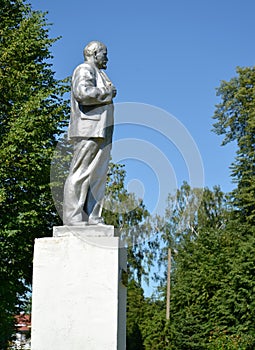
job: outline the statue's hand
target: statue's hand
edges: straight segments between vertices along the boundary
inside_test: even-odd
[[[115,86],[112,86],[112,93],[113,99],[117,94],[117,90]]]

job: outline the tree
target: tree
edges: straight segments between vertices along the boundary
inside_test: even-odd
[[[142,333],[141,329],[141,325],[144,315],[145,297],[144,299],[143,289],[139,285],[134,279],[130,279],[128,286],[127,301],[128,299],[127,308],[127,339],[126,346],[128,350],[144,350]]]
[[[255,244],[254,229],[249,229],[249,225],[232,220],[233,209],[228,202],[228,198],[216,186],[212,191],[206,188],[202,193],[202,198],[200,191],[192,189],[185,183],[177,192],[176,201],[170,196],[168,208],[168,213],[173,213],[168,218],[166,234],[171,235],[174,245],[171,298],[171,310],[169,334],[170,342],[173,349],[210,349],[214,347],[220,349],[219,344],[227,345],[231,349],[237,349],[236,344],[242,345],[246,349],[253,349],[255,342],[254,317],[254,301],[252,297],[255,284],[252,272],[255,268],[254,251]],[[198,206],[193,204],[201,202]],[[199,198],[195,199],[199,193]]]
[[[255,345],[254,312],[254,302],[252,297],[255,285],[253,274],[255,267],[254,252],[255,242],[254,228],[255,208],[255,189],[254,185],[255,163],[255,68],[237,68],[238,76],[227,82],[223,81],[218,91],[221,101],[216,107],[214,118],[218,120],[214,125],[214,131],[220,135],[224,135],[223,145],[235,141],[237,146],[237,154],[231,168],[233,180],[237,183],[237,187],[229,195],[225,195],[216,187],[213,191],[205,190],[199,200],[195,199],[198,194],[185,185],[177,193],[176,202],[170,201],[170,210],[172,217],[168,222],[166,233],[169,242],[175,245],[177,253],[174,257],[174,264],[172,286],[172,302],[171,306],[172,318],[171,328],[172,334],[172,343],[175,349],[253,349]],[[200,206],[193,205],[200,201]]]
[[[217,134],[224,135],[223,145],[235,141],[237,148],[236,157],[231,167],[233,180],[237,185],[230,195],[230,199],[233,204],[235,209],[227,226],[231,231],[234,239],[236,238],[235,249],[232,253],[232,265],[229,273],[230,279],[229,284],[225,289],[219,299],[230,309],[232,314],[231,327],[236,329],[237,334],[241,331],[240,349],[245,344],[243,348],[251,350],[254,346],[254,338],[255,334],[254,329],[254,307],[252,297],[254,286],[254,279],[251,274],[255,267],[254,255],[255,235],[254,237],[255,209],[255,186],[254,182],[255,166],[255,67],[247,67],[243,68],[237,67],[237,77],[232,78],[229,82],[223,81],[218,89],[218,94],[221,98],[221,102],[216,107],[214,117],[217,121],[214,125],[214,130]],[[230,289],[235,292],[231,293]]]
[[[163,300],[154,299],[153,297],[145,299],[146,302],[144,306],[143,317],[141,325],[144,347],[145,350],[159,350],[163,349],[165,350],[172,349],[170,341],[171,337],[171,333],[170,324],[168,320],[166,320],[165,309],[165,304]]]
[[[224,195],[217,186],[213,191],[206,189],[193,189],[185,182],[177,192],[175,197],[169,197],[169,201],[166,213],[166,230],[164,238],[169,246],[169,236],[172,247],[173,257],[173,263],[171,296],[171,312],[170,319],[171,325],[170,342],[174,349],[205,349],[206,338],[211,328],[209,314],[209,301],[217,288],[218,280],[221,276],[219,266],[225,266],[220,262],[224,255],[217,254],[220,244],[220,237],[219,232],[226,220],[226,214],[224,208]]]
[[[67,90],[67,82],[56,80],[49,61],[51,57],[50,48],[55,40],[48,37],[48,25],[43,13],[32,10],[30,5],[26,4],[24,0],[2,0],[0,11],[1,20],[0,25],[0,135],[0,156],[1,160],[0,169],[0,266],[0,333],[0,348],[5,350],[7,341],[13,331],[12,326],[12,317],[22,306],[28,287],[31,283],[32,273],[33,242],[35,237],[50,236],[52,227],[60,223],[52,201],[49,183],[51,157],[59,135],[67,119],[68,103],[63,100],[63,95]]]
[[[223,145],[235,141],[237,146],[237,153],[235,161],[232,165],[232,174],[233,180],[237,183],[237,187],[232,193],[233,201],[240,214],[240,217],[254,225],[255,219],[255,184],[254,180],[255,170],[255,67],[248,67],[246,68],[237,68],[237,77],[232,78],[229,82],[223,81],[217,91],[218,95],[221,97],[221,101],[216,107],[214,117],[217,121],[214,125],[214,131],[220,135],[224,135]]]

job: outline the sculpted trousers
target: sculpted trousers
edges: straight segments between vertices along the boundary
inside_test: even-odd
[[[64,192],[63,215],[63,221],[66,225],[83,221],[87,221],[91,218],[96,218],[101,216],[102,207],[102,203],[105,191],[106,179],[110,157],[111,143],[111,138],[92,138],[88,139],[77,139],[74,144],[74,153],[68,177],[65,184]]]

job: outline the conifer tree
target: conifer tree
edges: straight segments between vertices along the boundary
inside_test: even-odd
[[[233,193],[233,201],[240,213],[239,218],[254,224],[255,222],[255,183],[254,179],[255,173],[255,67],[246,67],[244,68],[237,68],[237,76],[231,79],[229,82],[223,81],[217,91],[222,101],[216,107],[214,117],[217,121],[214,125],[214,131],[218,134],[224,136],[223,145],[231,142],[235,142],[237,146],[236,158],[232,165],[232,177],[237,186]]]

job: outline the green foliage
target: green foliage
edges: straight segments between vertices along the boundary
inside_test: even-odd
[[[146,306],[142,323],[142,329],[143,341],[145,350],[151,350],[172,349],[171,340],[171,330],[169,321],[166,320],[164,305],[161,301],[157,301],[153,300],[147,300],[147,304]]]
[[[165,316],[164,303],[161,301],[150,298],[145,298],[142,289],[134,280],[130,280],[128,288],[127,322],[127,350],[151,350],[172,349],[169,342],[170,338],[169,334],[170,330],[170,324],[166,320]]]
[[[216,332],[212,332],[212,333],[209,340],[208,350],[244,350],[253,349],[253,347],[254,341],[252,337],[248,335],[236,335],[234,334],[230,335],[225,331],[221,331],[217,330]]]
[[[51,57],[50,48],[56,39],[49,39],[47,24],[44,14],[33,10],[23,1],[2,0],[0,14],[1,18],[0,27],[0,136],[0,225],[1,229],[0,234],[0,308],[1,330],[9,328],[1,338],[0,348],[3,349],[10,334],[11,323],[8,322],[8,314],[13,315],[23,307],[21,300],[31,283],[33,243],[35,237],[51,235],[52,224],[60,224],[52,201],[49,184],[50,164],[57,137],[64,125],[67,118],[68,106],[62,97],[68,88],[66,82],[56,80],[48,62]]]
[[[161,251],[161,255],[159,261],[161,265],[166,266],[168,252],[168,248],[171,247],[173,256],[172,264],[175,269],[176,256],[175,252],[179,251],[184,246],[186,246],[187,242],[194,242],[200,233],[201,228],[212,228],[216,229],[224,226],[227,220],[226,213],[227,205],[226,198],[218,186],[214,187],[213,191],[211,191],[207,188],[203,189],[197,188],[192,189],[185,181],[179,190],[177,190],[175,195],[169,196],[164,219],[164,223],[160,224],[161,237],[165,243]]]
[[[192,189],[185,183],[177,193],[176,198],[170,197],[168,208],[168,220],[164,237],[168,247],[169,241],[169,235],[174,248],[171,288],[171,326],[169,331],[170,343],[174,349],[212,349],[213,347],[234,349],[235,344],[240,340],[239,345],[246,349],[253,349],[255,340],[255,331],[254,327],[255,317],[255,307],[253,298],[255,287],[254,275],[255,269],[255,242],[254,229],[247,225],[232,219],[232,209],[228,203],[227,199],[217,186],[213,191],[206,189],[202,192]],[[223,338],[221,334],[227,334],[227,337]],[[198,206],[193,205],[199,202]],[[195,199],[195,195],[200,197]],[[220,333],[215,332],[220,329]]]
[[[255,67],[237,68],[237,77],[232,78],[229,82],[223,81],[218,90],[218,94],[221,98],[221,103],[216,106],[214,117],[217,121],[214,125],[214,131],[220,135],[224,135],[223,146],[229,142],[235,141],[237,146],[237,154],[235,160],[232,165],[232,176],[238,187],[233,192],[232,197],[233,201],[240,213],[240,218],[247,220],[254,224],[255,220],[255,184],[254,180],[255,168]]]
[[[141,328],[141,322],[143,318],[143,313],[144,309],[145,301],[142,288],[138,285],[139,284],[132,279],[128,283],[128,288],[127,301],[128,299],[127,308],[127,330],[126,328],[127,334],[127,350],[144,350]]]

